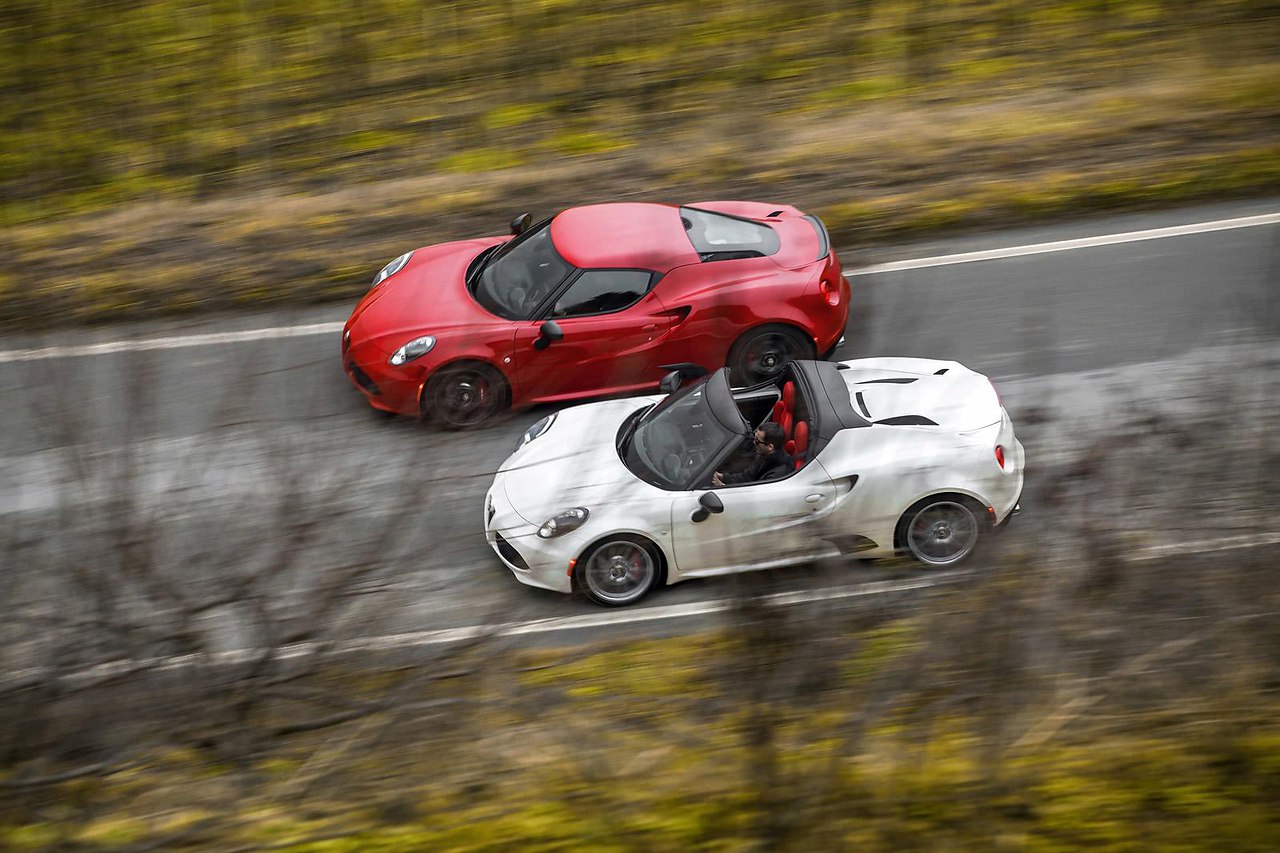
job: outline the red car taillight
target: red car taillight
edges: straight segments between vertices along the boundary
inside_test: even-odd
[[[1000,445],[996,445],[994,450],[995,458],[1002,470],[1005,468],[1005,457],[1004,448]]]
[[[841,297],[839,286],[825,277],[820,280],[820,292],[827,303],[833,307],[839,305]]]

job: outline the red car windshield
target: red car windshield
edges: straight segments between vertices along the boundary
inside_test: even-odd
[[[475,290],[475,299],[488,311],[506,319],[517,320],[531,319],[537,309],[575,269],[559,255],[551,239],[550,218],[513,239],[496,251],[480,270]]]

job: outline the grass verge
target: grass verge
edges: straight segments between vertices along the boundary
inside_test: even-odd
[[[785,119],[751,125],[735,112],[687,125],[677,139],[654,135],[624,147],[597,134],[579,134],[554,152],[479,149],[458,156],[456,167],[479,164],[483,171],[441,169],[420,177],[396,177],[304,192],[279,184],[204,200],[164,196],[50,218],[16,219],[0,235],[0,328],[12,331],[219,311],[354,301],[383,262],[410,247],[503,231],[512,214],[526,209],[541,215],[575,204],[615,200],[689,201],[730,197],[785,201],[825,217],[842,250],[868,250],[883,241],[945,231],[985,229],[1100,211],[1139,210],[1204,199],[1255,196],[1280,191],[1280,108],[1271,95],[1280,84],[1280,68],[1264,63],[1210,77],[1190,74],[1089,89],[1051,89],[937,101],[905,96],[849,106],[808,108]]]
[[[1089,693],[1018,686],[1021,668],[991,696],[982,692],[989,656],[939,681],[935,645],[946,630],[973,624],[971,607],[989,611],[992,592],[1025,602],[1008,576],[994,589],[942,595],[922,617],[874,618],[833,635],[795,616],[758,612],[727,633],[610,646],[596,653],[530,653],[449,690],[467,703],[463,713],[420,716],[398,709],[365,722],[355,737],[299,736],[250,769],[215,764],[194,750],[158,749],[115,776],[65,783],[40,795],[41,822],[27,822],[13,804],[0,822],[0,841],[7,850],[108,850],[163,841],[181,849],[322,851],[643,850],[981,849],[1002,850],[1271,850],[1280,838],[1272,807],[1280,782],[1280,701],[1267,689],[1200,685],[1165,707],[1131,686],[1089,703]],[[335,675],[349,693],[388,689],[396,675]],[[412,701],[425,706],[438,697],[425,692]],[[795,648],[772,648],[761,641],[795,643]]]

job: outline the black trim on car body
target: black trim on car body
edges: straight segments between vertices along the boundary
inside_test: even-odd
[[[930,418],[920,415],[901,415],[879,420],[873,422],[877,425],[902,426],[937,426],[938,424]]]
[[[841,373],[841,367],[835,363],[823,361],[798,360],[792,363],[797,366],[797,372],[806,376],[813,390],[811,408],[817,405],[818,411],[826,415],[822,429],[828,439],[841,429],[866,427],[871,425],[869,416],[863,417],[856,412],[850,399],[849,389]]]
[[[802,218],[809,222],[814,228],[817,233],[819,240],[819,252],[815,260],[821,260],[827,257],[830,253],[831,249],[829,233],[825,225],[817,216],[810,214],[806,214]]]

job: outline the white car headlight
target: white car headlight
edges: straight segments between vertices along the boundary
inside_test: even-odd
[[[400,366],[421,356],[431,351],[436,343],[436,337],[428,335],[414,339],[401,347],[389,358],[389,363],[394,366]]]
[[[558,413],[553,413],[544,417],[536,422],[525,431],[519,440],[515,450],[518,451],[530,442],[544,434],[551,426],[555,419]]]
[[[394,259],[384,266],[377,274],[372,282],[371,287],[376,286],[386,279],[400,271],[406,265],[413,255],[412,251],[403,254]]]
[[[583,507],[576,507],[557,514],[543,524],[538,531],[538,537],[546,539],[553,538],[567,533],[580,527],[589,518],[589,510]]]

